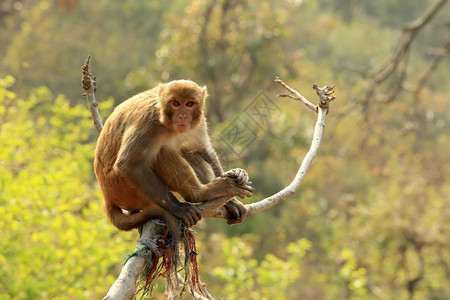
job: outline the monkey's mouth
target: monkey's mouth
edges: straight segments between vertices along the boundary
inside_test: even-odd
[[[190,124],[174,124],[175,130],[178,132],[184,132],[189,130],[190,128]]]

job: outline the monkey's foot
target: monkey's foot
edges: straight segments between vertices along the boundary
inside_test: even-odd
[[[159,251],[158,246],[154,240],[152,239],[148,239],[140,238],[136,240],[145,246],[154,254],[158,257],[162,257],[162,253]]]
[[[231,199],[231,200],[224,204],[224,206],[228,211],[230,213],[230,217],[227,221],[227,224],[231,225],[235,224],[242,223],[246,217],[248,210],[243,203],[238,200],[234,198]]]

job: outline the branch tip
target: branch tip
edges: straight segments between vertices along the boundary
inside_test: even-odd
[[[94,125],[99,133],[102,131],[103,126],[98,109],[98,103],[95,99],[95,94],[97,90],[96,81],[96,76],[94,76],[89,72],[90,56],[89,54],[86,59],[85,63],[82,67],[82,77],[81,81],[83,90],[86,92],[81,95],[86,97],[88,105],[94,120]]]
[[[288,86],[287,84],[283,82],[280,78],[276,77],[274,82],[276,82],[283,86],[290,94],[282,94],[277,97],[286,97],[301,101],[302,102],[309,108],[317,113],[318,111],[317,106],[313,104],[309,101],[297,91]]]
[[[329,108],[329,103],[334,100],[337,98],[334,96],[330,96],[334,93],[334,89],[335,85],[329,86],[331,85],[327,84],[323,87],[319,88],[317,84],[314,84],[312,88],[316,90],[316,93],[319,97],[319,106],[322,108]]]
[[[289,94],[279,94],[275,96],[278,97],[285,97],[294,98],[294,99],[296,98]]]
[[[90,55],[88,55],[86,59],[85,63],[82,67],[83,74],[85,75],[89,74],[89,67],[90,59]]]

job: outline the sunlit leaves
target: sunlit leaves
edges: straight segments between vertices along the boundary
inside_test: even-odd
[[[17,98],[11,91],[0,87],[1,108],[0,115],[2,122],[0,134],[0,224],[2,241],[0,248],[2,267],[0,274],[0,287],[2,298],[26,299],[35,298],[43,299],[74,298],[97,298],[104,293],[111,281],[108,275],[110,268],[120,261],[120,256],[126,253],[125,244],[110,238],[117,232],[107,222],[103,214],[97,189],[91,186],[93,181],[92,160],[94,144],[88,137],[93,130],[88,110],[82,105],[71,107],[64,96],[55,96],[45,87],[34,90],[26,99]],[[1,82],[11,81],[9,77]]]
[[[255,254],[252,245],[244,239],[240,238],[232,238],[230,239],[221,241],[222,245],[222,253],[224,260],[223,266],[218,266],[214,268],[213,272],[221,281],[226,283],[219,293],[227,296],[228,299],[242,299],[243,295],[249,299],[288,299],[290,293],[289,288],[301,277],[303,258],[311,246],[310,242],[305,239],[301,239],[296,242],[287,245],[288,256],[281,258],[272,254],[266,254],[263,260],[259,262],[256,259],[252,258]]]
[[[261,90],[268,93],[282,111],[281,116],[259,132],[247,155],[226,163],[232,167],[243,167],[248,170],[258,194],[251,201],[270,195],[289,182],[308,146],[315,117],[295,102],[274,98],[279,91],[271,81],[279,75],[311,100],[316,98],[311,83],[336,83],[337,101],[332,105],[320,150],[299,191],[286,202],[263,213],[247,218],[243,224],[230,227],[221,220],[202,221],[197,227],[207,236],[199,239],[200,272],[214,296],[232,299],[345,299],[356,297],[367,299],[407,299],[407,281],[417,276],[420,265],[417,248],[422,248],[426,272],[417,289],[416,299],[444,299],[450,292],[448,284],[450,223],[448,219],[449,209],[450,139],[448,58],[436,71],[422,92],[419,102],[410,90],[436,53],[440,52],[448,33],[441,21],[448,15],[446,10],[412,43],[406,90],[388,104],[373,101],[364,114],[358,105],[364,99],[371,82],[360,74],[383,60],[394,49],[400,24],[413,20],[433,1],[341,1],[337,0],[271,1],[183,1],[78,1],[80,7],[68,14],[58,11],[50,0],[29,1],[17,18],[5,18],[0,36],[1,72],[14,72],[18,80],[10,76],[0,78],[0,246],[0,298],[29,299],[100,298],[111,282],[121,255],[129,252],[134,243],[126,243],[123,236],[107,223],[100,204],[101,196],[92,171],[92,152],[97,135],[86,107],[70,105],[66,97],[52,93],[65,93],[74,103],[80,99],[79,69],[87,54],[91,54],[99,85],[100,112],[106,117],[113,101],[103,99],[113,95],[120,101],[163,80],[185,77],[207,84],[210,92],[209,112],[214,101],[224,104],[218,112],[225,115],[223,125],[209,119],[213,141],[220,140],[222,130],[248,105]],[[228,240],[222,234],[219,241],[210,241],[211,233],[226,232],[239,237]],[[211,17],[205,26],[205,10],[214,3]],[[376,92],[383,92],[391,85],[390,81]],[[247,239],[246,232],[259,238]],[[215,252],[206,249],[221,245]]]

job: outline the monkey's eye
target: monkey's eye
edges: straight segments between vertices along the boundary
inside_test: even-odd
[[[195,102],[191,101],[190,101],[186,103],[186,106],[189,107],[193,107],[195,104]]]
[[[177,100],[171,100],[171,104],[174,106],[176,106],[176,107],[181,105],[181,103]]]

